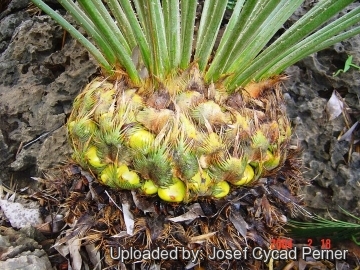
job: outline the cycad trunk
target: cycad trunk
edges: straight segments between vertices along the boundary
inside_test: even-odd
[[[99,78],[89,84],[76,100],[68,125],[71,142],[75,149],[74,158],[83,168],[87,168],[94,176],[91,182],[83,177],[74,184],[81,182],[85,183],[84,189],[90,192],[92,199],[85,200],[86,194],[73,191],[66,201],[66,208],[71,209],[66,220],[90,219],[85,239],[94,239],[105,255],[106,265],[118,265],[122,263],[117,256],[117,250],[154,250],[158,248],[173,252],[175,248],[198,251],[203,256],[192,259],[208,269],[218,269],[220,265],[230,267],[254,263],[248,259],[216,261],[210,260],[215,249],[235,249],[243,254],[247,247],[250,253],[255,246],[268,248],[272,239],[281,233],[287,215],[301,210],[297,196],[299,186],[304,183],[299,172],[300,163],[296,156],[296,147],[289,144],[291,132],[281,94],[281,78],[259,83],[232,94],[226,94],[221,85],[205,84],[199,76],[195,65],[192,70],[168,81],[160,86],[147,88],[130,86],[125,80],[109,82]],[[129,231],[128,215],[123,207],[133,209],[134,230]],[[179,258],[176,268],[192,263],[190,258]],[[169,260],[160,260],[164,267],[175,267]],[[125,261],[129,264],[137,261],[133,258]],[[154,260],[149,258],[148,263],[153,264]],[[97,177],[101,184],[93,180]],[[169,204],[160,199],[174,203]],[[67,236],[61,242],[68,240]]]

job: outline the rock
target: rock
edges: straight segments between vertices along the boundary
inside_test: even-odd
[[[63,46],[64,30],[47,16],[35,16],[20,23],[12,36],[10,43],[0,56],[0,121],[1,125],[0,148],[6,150],[7,155],[0,158],[0,181],[10,179],[10,173],[18,182],[20,187],[25,186],[31,176],[40,176],[42,172],[70,157],[70,149],[66,143],[66,133],[63,127],[70,112],[73,99],[88,82],[90,76],[96,72],[96,65],[85,49],[67,35]],[[14,15],[10,15],[3,20],[13,21],[14,27],[18,21],[14,21]],[[11,30],[11,26],[3,35],[9,37]],[[27,18],[24,14],[23,19]]]
[[[0,163],[2,163],[8,160],[10,155],[9,150],[8,152],[9,148],[7,144],[6,145],[5,139],[2,133],[1,128],[0,130],[0,151],[2,154],[0,156]]]
[[[25,9],[28,5],[30,1],[31,0],[2,0],[2,2],[0,5],[0,19],[2,19],[6,16],[16,11],[23,9]]]
[[[295,135],[303,149],[302,156],[304,167],[304,175],[306,179],[313,180],[314,185],[304,188],[304,202],[316,213],[322,213],[326,215],[326,211],[330,211],[332,217],[340,217],[338,205],[355,215],[360,215],[359,202],[359,188],[355,180],[360,173],[359,153],[355,152],[351,154],[351,162],[348,164],[348,154],[350,150],[350,144],[345,141],[338,142],[338,136],[347,127],[342,114],[330,122],[325,112],[325,106],[333,91],[337,90],[350,108],[351,125],[358,120],[353,113],[360,111],[360,105],[358,101],[360,97],[359,88],[360,73],[354,68],[333,78],[333,73],[339,69],[343,68],[348,55],[353,55],[353,63],[360,64],[360,53],[353,45],[359,45],[360,38],[357,36],[311,56],[298,63],[296,67],[288,68],[286,72],[292,77],[286,82],[286,101],[288,114],[296,126],[294,130]],[[355,131],[354,135],[358,140],[359,134]],[[323,213],[320,208],[326,209]]]
[[[33,239],[28,237],[22,232],[13,230],[12,228],[8,228],[0,227],[0,248],[1,252],[0,259],[0,269],[5,270],[12,270],[16,269],[27,270],[43,270],[53,269],[47,255],[44,250],[42,250],[40,245]]]
[[[8,198],[0,200],[0,206],[7,220],[11,223],[12,227],[17,228],[23,228],[30,225],[35,226],[43,224],[43,221],[40,213],[39,206],[38,202],[26,201],[19,196],[15,203],[14,201],[15,194]]]
[[[47,138],[41,146],[37,160],[38,167],[40,171],[45,172],[50,170],[69,160],[70,156],[71,158],[72,149],[67,138],[66,132],[66,128],[67,127],[63,126],[57,130]],[[53,158],[54,153],[59,154],[57,159]]]
[[[17,26],[21,24],[22,21],[24,21],[29,18],[29,15],[25,12],[20,11],[14,14],[12,14],[6,17],[2,20],[0,22],[0,52],[3,52],[8,46],[10,42],[10,40]]]
[[[51,264],[45,252],[43,251],[36,250],[33,252],[28,252],[24,253],[24,255],[16,258],[10,259],[4,262],[0,262],[0,268],[3,270],[17,270],[15,269],[22,270],[47,270],[52,269]]]
[[[334,138],[333,137],[332,142],[330,148],[331,161],[331,165],[333,169],[335,169],[341,164],[343,164],[344,165],[346,161],[344,157],[349,150],[349,146],[347,142],[343,141],[344,142],[339,142]]]

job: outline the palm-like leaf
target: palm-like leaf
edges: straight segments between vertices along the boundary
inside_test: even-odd
[[[290,227],[290,235],[294,237],[302,238],[321,237],[321,238],[328,237],[335,241],[340,241],[346,239],[352,239],[356,244],[360,245],[360,244],[357,240],[360,236],[360,218],[353,215],[347,211],[341,208],[342,212],[346,215],[354,220],[354,222],[344,221],[332,218],[331,220],[326,219],[317,215],[312,217],[312,222],[302,222],[290,220],[288,224]]]
[[[119,67],[124,68],[135,85],[143,80],[131,59],[131,53],[136,47],[140,48],[142,59],[150,74],[162,80],[175,71],[187,68],[191,61],[197,61],[207,83],[214,82],[226,75],[225,85],[230,92],[250,82],[262,80],[280,73],[287,67],[310,54],[325,48],[342,40],[360,34],[360,6],[325,26],[330,19],[354,0],[327,0],[321,1],[270,45],[268,43],[296,9],[302,4],[303,0],[255,0],[221,1],[205,0],[199,26],[195,36],[194,29],[197,1],[161,0],[109,0],[107,9],[101,0],[86,1],[78,0],[80,8],[70,0],[58,0],[87,32],[99,49],[92,44],[73,27],[41,0],[31,0],[57,21],[89,50],[104,69],[110,73]],[[232,15],[223,35],[217,51],[213,54],[214,46],[225,11],[228,7],[232,8]]]

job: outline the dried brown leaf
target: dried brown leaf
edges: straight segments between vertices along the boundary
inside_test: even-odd
[[[248,225],[242,216],[240,212],[235,210],[234,207],[232,207],[231,212],[229,216],[229,220],[231,221],[234,226],[242,236],[246,239],[247,233],[249,227]]]
[[[352,135],[359,122],[358,121],[354,123],[351,128],[342,135],[338,140],[338,141],[342,141],[345,140],[349,142],[352,140]]]
[[[67,235],[56,242],[54,246],[55,248],[60,245],[64,244],[74,238],[80,238],[84,236],[93,225],[94,220],[93,216],[90,215],[86,213],[80,217],[72,229],[70,229],[71,232]]]
[[[209,238],[217,233],[218,232],[209,232],[211,233],[204,234],[197,236],[191,237],[190,239],[190,243],[201,243],[208,239]]]
[[[182,215],[172,218],[167,219],[173,222],[194,221],[193,220],[199,217],[203,217],[204,215],[204,214],[201,207],[199,203],[195,203],[189,207],[189,211],[188,211]]]
[[[344,107],[344,103],[341,101],[340,96],[337,91],[333,91],[332,95],[327,103],[326,108],[327,113],[329,117],[329,121],[333,120],[339,116],[342,112]]]
[[[100,251],[96,249],[95,245],[93,244],[89,244],[85,246],[85,248],[89,256],[91,262],[94,266],[94,270],[100,270],[101,268],[101,263]]]
[[[69,250],[69,251],[71,258],[71,265],[73,270],[81,270],[81,267],[83,262],[80,252],[81,240],[77,238],[75,238],[68,242],[67,243]]]
[[[150,200],[149,199],[139,195],[136,191],[131,191],[134,203],[135,203],[136,207],[143,211],[145,213],[153,213],[157,212],[155,210],[154,203]]]
[[[132,236],[134,233],[134,219],[133,215],[130,211],[130,205],[126,203],[124,203],[122,204],[122,208],[125,224],[126,224],[127,232],[128,234]]]

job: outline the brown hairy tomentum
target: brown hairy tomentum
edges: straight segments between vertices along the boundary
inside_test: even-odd
[[[116,251],[119,248],[126,251],[135,250],[153,250],[157,249],[170,251],[176,248],[197,251],[202,254],[202,258],[181,258],[181,252],[178,261],[168,260],[156,261],[165,269],[182,269],[194,259],[196,264],[200,264],[205,269],[242,269],[260,269],[261,261],[257,261],[250,257],[239,260],[211,260],[214,248],[220,250],[238,250],[243,253],[247,248],[249,256],[253,247],[268,248],[272,239],[285,231],[281,228],[286,222],[285,214],[293,213],[302,208],[298,206],[297,190],[296,185],[303,185],[301,175],[298,171],[299,166],[296,151],[290,149],[286,161],[280,171],[272,171],[273,175],[257,180],[252,186],[236,189],[224,199],[200,198],[195,202],[184,204],[170,204],[162,202],[157,197],[142,196],[140,193],[114,189],[100,184],[90,175],[75,164],[69,164],[59,171],[62,177],[47,180],[48,189],[45,194],[52,194],[43,198],[54,201],[48,204],[53,210],[64,214],[67,224],[71,224],[71,229],[56,242],[56,246],[68,243],[72,239],[80,238],[84,246],[94,244],[105,260],[101,262],[103,267],[118,267],[121,263],[120,258],[111,258],[111,247]],[[126,204],[130,210],[134,225],[131,236],[125,233],[128,229],[125,219],[130,217],[123,212]],[[156,259],[142,260],[143,266],[147,264],[152,265]],[[128,259],[123,262],[128,265],[139,261],[135,259]],[[188,218],[182,217],[183,213]]]
[[[256,89],[256,97],[245,88],[229,94],[221,84],[205,84],[195,64],[191,68],[179,74],[173,75],[161,82],[149,78],[140,86],[131,86],[125,79],[110,82],[100,77],[91,82],[75,100],[73,110],[68,123],[69,136],[74,149],[74,160],[97,175],[100,182],[113,188],[128,189],[137,189],[147,195],[158,194],[161,199],[171,202],[192,201],[201,196],[210,196],[218,198],[226,196],[232,187],[252,185],[257,179],[271,174],[273,170],[280,168],[284,161],[291,132],[289,122],[283,110],[281,94],[277,86],[281,78],[273,78],[266,82],[261,82],[257,90],[255,84],[251,84],[251,89]]]

